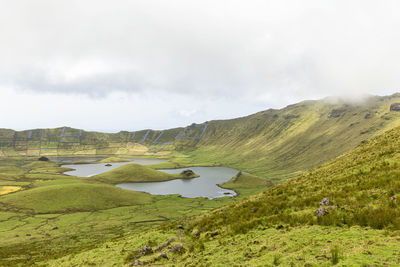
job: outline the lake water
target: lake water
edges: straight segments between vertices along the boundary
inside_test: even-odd
[[[179,173],[187,169],[191,169],[201,177],[190,179],[177,179],[169,181],[159,182],[137,183],[128,183],[118,184],[117,187],[128,190],[146,192],[155,195],[165,195],[178,194],[184,197],[190,198],[203,197],[211,199],[227,196],[235,196],[236,192],[232,190],[222,188],[217,185],[228,181],[237,174],[237,170],[225,167],[190,167],[190,168],[172,169],[158,170],[172,174]],[[80,177],[89,177],[103,173],[131,163],[135,163],[143,165],[149,165],[167,162],[167,160],[136,158],[132,158],[132,162],[109,163],[113,166],[104,166],[108,163],[73,164],[66,164],[61,166],[74,169],[75,170],[64,172],[64,174]],[[104,159],[96,157],[90,158],[74,158],[57,158],[58,162],[93,161]]]
[[[61,166],[64,167],[71,168],[75,170],[64,172],[64,174],[81,177],[89,177],[103,173],[117,168],[129,164],[134,163],[142,165],[149,165],[168,162],[164,160],[154,159],[136,158],[132,158],[130,162],[109,163],[113,166],[104,166],[108,163],[102,163],[80,164],[66,164]],[[79,161],[86,161],[87,158],[79,158]],[[95,161],[93,158],[89,158],[91,161]],[[99,158],[102,159],[104,158]],[[78,160],[73,160],[76,161]]]
[[[178,194],[184,197],[190,198],[203,197],[211,199],[227,196],[235,196],[236,192],[235,191],[222,188],[217,185],[228,181],[239,172],[235,169],[224,167],[191,167],[187,168],[163,170],[158,170],[164,172],[173,174],[182,172],[183,170],[190,169],[201,177],[190,179],[177,179],[169,181],[161,182],[135,183],[128,183],[118,184],[117,187],[129,190],[146,192],[155,195],[163,195]]]

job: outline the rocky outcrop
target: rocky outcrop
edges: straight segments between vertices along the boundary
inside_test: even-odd
[[[330,199],[328,198],[323,198],[321,202],[320,201],[320,205],[327,206],[329,205],[330,201]]]
[[[161,244],[154,249],[154,251],[158,251],[170,245],[171,243],[171,241],[169,240],[166,242]]]
[[[139,253],[144,256],[147,255],[148,255],[153,253],[153,249],[149,246],[147,245],[145,246],[141,249],[140,249]]]
[[[188,169],[183,171],[179,174],[184,178],[191,178],[200,177],[192,171],[193,170]]]
[[[46,156],[42,156],[37,160],[42,161],[49,161],[49,158],[45,157]]]
[[[180,254],[182,253],[184,249],[182,244],[177,244],[173,245],[170,249],[170,251],[175,253]]]
[[[337,118],[341,116],[342,114],[346,112],[346,109],[334,109],[330,112],[329,117],[330,118]]]
[[[130,266],[142,266],[146,263],[139,260],[135,260]]]
[[[159,255],[163,258],[168,259],[168,257],[166,253],[166,251],[162,251],[161,255]]]
[[[286,119],[293,119],[298,118],[301,116],[297,114],[288,114],[283,117]]]
[[[391,103],[390,110],[391,111],[400,111],[400,103],[393,103],[392,105]]]
[[[330,199],[326,197],[327,198],[323,198],[320,203],[320,207],[318,209],[315,214],[317,216],[323,216],[328,214],[328,210],[327,207],[330,203]],[[337,210],[337,205],[336,208]]]
[[[219,234],[218,231],[214,231],[209,235],[212,237],[217,236]]]
[[[320,206],[316,212],[316,214],[314,215],[319,216],[323,216],[329,213],[327,211],[325,208],[326,207]]]

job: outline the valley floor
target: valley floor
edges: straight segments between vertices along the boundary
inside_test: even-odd
[[[121,171],[115,174],[113,171],[95,178],[80,178],[61,174],[67,169],[54,162],[40,162],[36,159],[16,158],[0,159],[0,185],[5,194],[0,197],[0,266],[23,265],[30,265],[36,262],[61,257],[90,249],[108,241],[148,229],[152,229],[168,221],[198,214],[243,198],[263,189],[261,188],[246,188],[237,190],[240,194],[237,198],[225,197],[212,200],[204,198],[182,198],[177,195],[161,196],[155,196],[145,193],[128,191],[117,188],[113,184],[120,179]],[[153,179],[159,175],[159,179],[169,179],[175,177],[153,170],[158,167],[173,167],[175,164],[168,163],[149,167],[139,166],[135,164],[123,168],[124,174],[134,180],[146,179],[146,175]],[[10,189],[22,189],[16,193]]]

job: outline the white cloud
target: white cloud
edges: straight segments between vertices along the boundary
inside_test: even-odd
[[[97,130],[111,132],[122,130],[135,131],[149,128],[156,129],[163,129],[180,126],[185,126],[195,122],[200,124],[209,118],[216,119],[223,119],[240,116],[260,110],[262,106],[239,100],[223,101],[219,99],[207,98],[200,101],[193,101],[192,97],[174,93],[158,92],[155,98],[153,92],[134,93],[114,92],[101,97],[94,98],[90,96],[79,94],[41,93],[39,94],[33,91],[17,91],[13,89],[1,87],[0,90],[2,94],[2,103],[0,107],[0,122],[1,128],[10,128],[18,130],[37,128],[47,128],[67,126],[89,130]]]
[[[180,116],[186,117],[190,117],[199,111],[195,110],[197,109],[192,109],[188,110],[184,109],[186,110],[179,110],[178,112]]]
[[[349,0],[263,1],[213,0],[196,1],[170,0],[109,1],[95,0],[77,1],[44,0],[32,1],[26,0],[12,1],[0,0],[0,88],[8,88],[15,93],[1,96],[9,103],[18,107],[20,99],[32,94],[39,99],[70,99],[77,109],[90,113],[104,105],[136,115],[140,112],[157,115],[145,116],[147,123],[140,124],[141,118],[134,119],[139,125],[153,128],[180,125],[179,120],[206,120],[243,114],[270,107],[280,107],[303,99],[318,98],[330,95],[389,94],[398,90],[400,81],[398,70],[400,66],[400,37],[397,31],[400,27],[399,1]],[[110,120],[106,128],[98,121],[94,128],[118,129],[131,121]],[[136,104],[123,106],[114,96],[119,94]],[[161,119],[166,110],[178,118],[166,122]],[[77,116],[69,123],[84,125],[81,117]],[[25,109],[36,109],[35,105],[27,101]],[[236,105],[230,113],[220,107],[229,108],[232,103]],[[24,122],[20,121],[18,127],[26,128]],[[49,115],[42,114],[44,122]]]

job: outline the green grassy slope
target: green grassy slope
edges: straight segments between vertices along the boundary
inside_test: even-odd
[[[149,167],[137,164],[132,163],[132,164],[125,165],[118,168],[105,173],[100,174],[92,177],[92,179],[103,182],[114,184],[129,182],[155,182],[166,181],[175,179],[180,178],[195,178],[193,177],[186,177],[180,174],[168,174],[163,172],[157,171]]]
[[[223,236],[219,235],[213,237],[202,234],[198,239],[193,235],[185,235],[182,230],[169,231],[157,229],[144,231],[137,235],[129,235],[116,241],[109,241],[93,249],[57,259],[40,262],[48,266],[130,266],[136,259],[148,266],[300,266],[322,266],[326,267],[337,266],[398,266],[398,249],[399,235],[388,234],[381,230],[367,229],[356,227],[347,228],[312,226],[304,226],[302,227],[286,227],[282,229],[268,228],[263,230],[257,229],[251,231],[244,235]],[[149,245],[154,249],[172,238],[176,239],[169,246],[148,255],[136,257],[144,246]],[[173,246],[183,246],[181,254],[170,250]],[[165,251],[167,258],[161,256],[162,251]],[[336,250],[338,257],[333,256]],[[334,258],[338,260],[334,265]]]
[[[338,158],[288,181],[266,190],[261,194],[253,196],[247,201],[239,202],[221,211],[217,211],[206,216],[196,223],[193,227],[201,227],[205,229],[211,229],[220,225],[228,226],[234,232],[243,232],[259,225],[269,226],[283,223],[292,225],[305,224],[336,225],[340,226],[347,225],[353,225],[368,226],[379,229],[387,227],[400,230],[400,208],[397,201],[400,196],[400,148],[399,144],[400,136],[400,128],[396,128],[360,145],[355,149]],[[329,206],[338,206],[337,208],[327,207],[329,215],[318,217],[314,215],[319,206],[319,202],[326,197],[330,198],[331,202]]]
[[[110,157],[106,158],[97,162],[102,163],[107,163],[122,162],[128,162],[132,161],[130,159],[126,159],[117,157]],[[85,163],[87,163],[86,161]]]
[[[201,198],[192,199],[182,198],[176,195],[166,196],[153,196],[149,194],[119,189],[109,184],[90,178],[81,178],[60,174],[60,168],[57,163],[49,162],[40,162],[36,159],[16,158],[0,159],[0,186],[16,186],[21,187],[21,191],[15,192],[0,196],[0,266],[17,266],[21,265],[32,266],[37,261],[59,257],[89,249],[102,243],[125,235],[129,232],[136,233],[162,223],[168,220],[198,214],[235,200],[228,197],[212,200]],[[142,171],[165,177],[161,172],[150,169]]]
[[[211,121],[203,138],[190,150],[184,144],[180,147],[178,142],[175,147],[183,152],[182,156],[178,154],[176,161],[183,163],[218,163],[238,168],[260,176],[275,178],[289,177],[300,172],[319,165],[357,146],[362,140],[366,140],[389,129],[400,125],[400,111],[390,111],[390,104],[400,101],[400,94],[387,97],[372,97],[360,104],[351,104],[341,103],[331,104],[328,100],[312,101],[307,101],[292,105],[280,110],[269,110],[245,117],[231,120],[217,121]]]
[[[399,254],[400,226],[400,170],[400,128],[395,128],[361,144],[353,150],[319,167],[241,201],[235,202],[207,213],[178,221],[159,229],[152,229],[135,236],[129,236],[92,250],[77,254],[73,257],[47,262],[51,265],[88,264],[130,265],[135,259],[152,264],[191,266],[203,265],[220,266],[239,264],[255,266],[277,265],[286,266],[384,266],[398,266],[400,262]],[[160,251],[143,256],[136,257],[140,248],[147,244],[154,248],[172,237],[176,240],[164,248],[168,259],[162,257]],[[315,216],[323,198],[330,198],[330,204],[323,206],[328,214],[321,216]],[[184,246],[180,254],[170,250],[173,245]]]
[[[272,186],[272,183],[264,178],[263,178],[253,175],[240,172],[230,180],[220,185],[221,187],[231,189],[244,189],[259,188],[263,188]]]
[[[74,169],[64,167],[60,167],[59,164],[53,162],[43,161],[35,161],[23,166],[29,169],[31,174],[38,173],[52,173],[54,174],[61,173],[72,170]]]
[[[69,212],[88,211],[108,209],[124,206],[136,205],[145,203],[151,200],[151,195],[138,192],[131,192],[117,188],[113,186],[101,184],[70,183],[62,184],[59,181],[54,185],[43,186],[13,194],[3,196],[0,200],[0,204],[7,207],[12,210],[24,211],[28,212],[31,211],[36,214],[41,213],[52,213]]]

